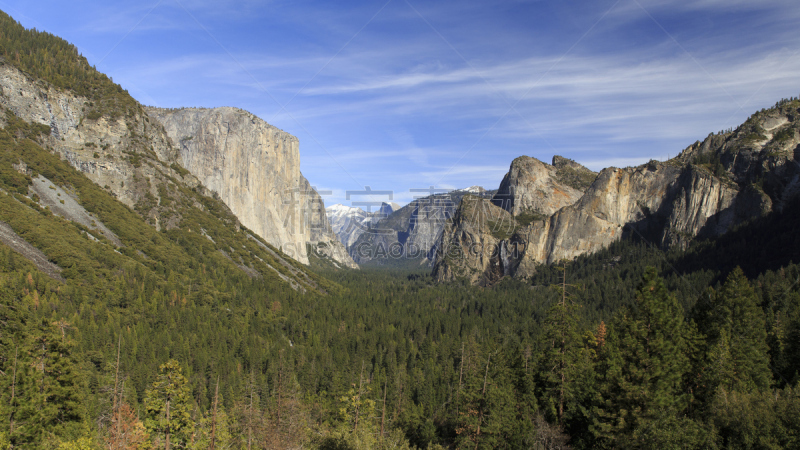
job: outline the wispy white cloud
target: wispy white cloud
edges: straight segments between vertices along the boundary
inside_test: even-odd
[[[800,60],[793,51],[780,49],[757,59],[743,60],[733,55],[706,62],[716,76],[709,77],[688,58],[678,55],[670,59],[643,61],[627,55],[618,58],[583,56],[566,59],[543,79],[528,75],[550,64],[550,60],[533,59],[480,68],[480,72],[490,74],[490,86],[463,68],[439,72],[386,75],[377,79],[359,79],[345,85],[318,86],[309,95],[332,96],[364,90],[369,95],[350,101],[344,109],[354,115],[390,114],[431,116],[446,113],[451,120],[499,117],[509,112],[509,106],[525,95],[508,116],[501,130],[519,137],[554,134],[588,127],[603,128],[602,133],[611,141],[634,140],[649,137],[654,139],[675,134],[673,130],[686,124],[696,124],[711,132],[733,125],[724,120],[738,120],[741,116],[731,117],[731,111],[741,110],[748,113],[764,99],[792,95],[797,86],[796,75],[800,69]],[[321,107],[312,107],[310,113],[320,117],[342,113],[341,105],[329,112],[322,100]],[[760,95],[751,100],[752,94],[758,91]],[[663,126],[668,120],[672,126]],[[693,134],[697,127],[690,127]]]
[[[304,172],[310,179],[338,189],[365,184],[390,186],[399,192],[411,185],[436,183],[457,187],[479,184],[496,187],[512,158],[524,153],[546,160],[557,152],[597,169],[602,165],[628,165],[671,154],[713,131],[737,125],[750,113],[798,91],[800,35],[795,32],[800,9],[788,1],[700,0],[696,2],[657,0],[627,0],[585,3],[496,1],[491,7],[477,0],[425,3],[417,1],[351,5],[276,1],[269,4],[179,0],[203,26],[199,26],[174,0],[164,0],[100,66],[144,102],[165,106],[239,106],[300,137]],[[59,25],[73,23],[80,42],[95,42],[80,49],[88,55],[101,56],[157,3],[107,5],[89,1],[80,21],[53,19]],[[32,16],[27,3],[16,8]]]

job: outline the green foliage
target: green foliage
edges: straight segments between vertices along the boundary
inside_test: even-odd
[[[597,410],[598,419],[594,426],[596,434],[604,441],[614,442],[661,416],[680,414],[688,404],[689,399],[683,388],[684,375],[689,369],[686,338],[687,331],[683,320],[684,312],[677,300],[667,290],[663,282],[652,268],[647,271],[638,290],[635,306],[619,314],[609,327],[608,336],[600,356],[601,396]]]
[[[110,344],[122,333],[124,342],[131,342],[131,350],[123,353],[121,364],[131,375],[127,385],[134,405],[140,403],[159,365],[175,354],[185,362],[192,353],[192,385],[208,385],[207,370],[221,374],[221,383],[234,390],[244,380],[234,381],[240,368],[258,368],[261,381],[271,378],[266,361],[272,353],[289,345],[282,329],[286,316],[273,306],[283,304],[291,312],[323,291],[337,293],[341,288],[295,263],[256,238],[250,238],[248,230],[237,231],[235,217],[219,202],[184,188],[164,190],[163,185],[157,186],[183,211],[182,228],[159,233],[136,214],[58,158],[23,136],[37,137],[40,130],[10,116],[5,129],[0,131],[0,170],[20,174],[11,166],[22,163],[32,174],[40,174],[75,193],[80,203],[118,236],[124,245],[118,248],[103,238],[99,243],[88,238],[86,228],[54,215],[20,193],[27,193],[29,178],[21,177],[16,184],[0,178],[0,218],[25,240],[43,251],[51,261],[63,268],[64,284],[51,280],[24,295],[33,310],[21,315],[20,322],[46,320],[48,324],[66,318],[71,325],[66,332],[75,339],[75,353],[93,361],[84,360],[89,385],[77,389],[89,398],[84,411],[94,417],[104,413],[97,388],[104,375],[102,361],[114,354]],[[0,244],[0,273],[16,275],[19,270],[36,273],[35,280],[43,277],[23,258]],[[24,349],[19,338],[0,331],[3,357]],[[253,279],[217,250],[227,248],[231,257],[258,270],[264,276]],[[302,280],[309,292],[305,295],[291,289],[267,264],[287,277]],[[40,435],[17,428],[12,442],[38,442]],[[209,397],[197,399],[203,409],[209,406]],[[215,244],[200,234],[201,229],[214,238]],[[4,314],[15,315],[19,310],[12,307]],[[0,376],[0,384],[10,380]],[[15,318],[7,329],[14,329]],[[182,330],[179,338],[173,333]]]
[[[763,133],[759,132],[754,132],[746,135],[741,141],[746,145],[752,145],[758,142],[761,142],[767,140],[767,137]]]
[[[579,306],[566,297],[553,305],[545,318],[540,335],[540,353],[538,365],[545,369],[537,383],[539,398],[543,399],[543,410],[549,419],[559,424],[563,424],[565,417],[573,420],[578,413],[580,401],[579,385],[584,384],[591,375],[591,360],[588,348],[584,347],[579,322]]]
[[[81,370],[77,359],[73,352],[74,344],[57,326],[66,326],[66,322],[50,324],[45,320],[30,323],[27,319],[31,316],[28,310],[37,306],[34,300],[39,298],[38,290],[34,290],[34,296],[21,299],[14,293],[16,289],[28,289],[41,286],[29,275],[16,280],[6,278],[1,281],[6,287],[2,293],[3,327],[3,339],[0,348],[0,374],[0,398],[2,404],[0,411],[7,427],[4,439],[15,448],[37,448],[47,437],[69,435],[81,423],[83,416],[81,405],[85,391]],[[15,289],[6,290],[10,283]]]
[[[714,392],[717,388],[745,393],[766,389],[771,381],[766,329],[763,310],[759,307],[756,295],[741,269],[736,268],[728,277],[721,289],[711,290],[698,304],[700,326],[706,336],[706,358],[700,371],[702,391]]]
[[[136,153],[130,153],[128,157],[128,161],[136,168],[140,168],[142,165],[142,157],[140,154]]]
[[[527,448],[538,442],[559,442],[558,427],[536,418],[552,409],[556,384],[546,382],[560,350],[539,333],[556,334],[558,321],[547,331],[541,325],[558,319],[557,292],[513,281],[480,290],[464,285],[434,285],[428,277],[409,277],[391,272],[366,270],[361,272],[329,272],[347,290],[324,298],[293,297],[242,302],[237,296],[217,297],[224,307],[200,304],[196,296],[184,306],[159,293],[155,302],[142,300],[143,310],[135,301],[122,308],[95,302],[90,310],[76,316],[67,332],[75,335],[85,358],[100,349],[100,360],[110,360],[115,338],[103,329],[119,329],[124,335],[122,368],[131,375],[129,382],[143,395],[157,375],[150,361],[166,360],[165,349],[189,364],[184,374],[193,392],[192,409],[199,409],[191,425],[200,427],[195,435],[206,434],[216,372],[221,374],[225,413],[232,410],[232,438],[242,446],[248,430],[247,411],[257,411],[260,417],[274,417],[281,405],[282,426],[271,420],[252,428],[255,437],[270,430],[295,430],[302,435],[304,427],[291,428],[286,389],[287,371],[293,374],[300,397],[325,424],[340,406],[330,399],[345,396],[358,385],[362,359],[365,363],[365,387],[358,401],[374,405],[354,432],[352,422],[329,421],[317,444],[324,448],[377,448],[379,421],[383,407],[383,382],[387,381],[386,437],[397,427],[405,431],[409,444],[424,448],[430,442],[450,445],[459,442],[468,446]],[[580,258],[569,266],[570,281],[586,287],[571,289],[574,301],[584,306],[571,310],[577,330],[588,330],[604,316],[595,308],[618,309],[630,299],[633,313],[620,317],[643,323],[662,304],[677,317],[683,314],[674,297],[665,302],[663,286],[681,286],[687,281],[646,282],[641,289],[621,295],[644,272],[632,270],[650,259],[664,258],[632,243],[621,243],[592,257]],[[608,345],[616,345],[618,354],[640,356],[641,339],[608,338],[602,347],[592,335],[580,332],[581,339],[571,335],[567,351],[586,357],[585,366],[564,413],[564,430],[570,432],[575,447],[595,447],[604,445],[580,430],[592,423],[593,405],[599,404],[594,379],[600,377],[604,401],[610,398],[605,365],[593,363],[595,350],[602,359]],[[674,409],[654,407],[632,418],[637,424],[627,431],[613,433],[616,443],[658,442],[667,447],[714,441],[716,421],[678,414]],[[531,283],[546,287],[560,280],[562,271],[543,266]],[[41,300],[68,310],[70,302],[41,295],[57,282],[33,279]],[[30,270],[29,264],[10,253],[0,254],[2,271]],[[777,281],[760,283],[785,293],[800,272],[793,268]],[[237,410],[233,405],[246,403],[251,369],[258,392],[253,410]],[[775,311],[788,311],[794,297],[775,295]],[[137,281],[124,285],[136,293],[156,292],[150,280],[142,291]],[[647,323],[672,331],[671,321],[653,320]],[[154,312],[127,317],[119,313],[124,309]],[[260,292],[241,284],[244,299]],[[597,292],[617,297],[618,304],[603,300]],[[657,391],[660,385],[651,376],[648,391]],[[625,325],[641,337],[643,326]],[[640,363],[631,365],[631,371],[645,372]],[[191,245],[212,245],[202,237]],[[696,282],[709,282],[707,275]],[[87,286],[71,292],[86,292]],[[277,352],[283,348],[283,363]],[[783,337],[784,348],[791,343]],[[652,336],[665,336],[653,330]]]
[[[785,143],[792,140],[796,136],[796,131],[793,127],[789,126],[781,129],[776,133],[774,134],[773,139],[781,143]]]
[[[153,438],[154,444],[158,447],[164,442],[168,449],[170,445],[185,446],[189,441],[192,433],[193,423],[191,416],[192,402],[188,380],[183,376],[180,364],[173,359],[160,366],[158,378],[145,393],[144,404],[146,412],[145,425]]]
[[[751,146],[758,142],[768,140],[765,135],[766,131],[760,124],[760,116],[764,113],[755,113],[743,124],[737,129],[737,134],[741,139],[741,143],[746,146]]]
[[[508,351],[503,349],[492,350],[488,348],[482,349],[471,341],[466,349],[463,385],[459,398],[455,431],[457,435],[455,443],[460,448],[520,448],[529,444],[531,431],[529,425],[532,421],[536,409],[531,380],[527,373],[518,369],[509,358]]]
[[[224,449],[231,448],[234,440],[230,430],[230,419],[224,408],[219,408],[214,416],[211,411],[206,411],[201,418],[194,420],[195,428],[193,441],[187,447],[191,449],[203,450],[211,448],[210,445],[212,441],[212,430],[213,432],[213,440],[215,444],[215,448]]]
[[[702,153],[695,156],[692,161],[692,164],[705,168],[713,175],[718,178],[724,177],[728,176],[725,168],[721,162],[719,153],[710,151]]]
[[[621,437],[620,448],[632,448],[662,450],[702,449],[714,449],[719,448],[719,439],[713,426],[686,416],[676,416],[669,413],[657,415],[650,421],[635,429],[632,435]]]
[[[584,191],[593,183],[596,178],[597,174],[587,169],[583,168],[572,167],[571,165],[565,164],[558,168],[556,175],[556,179],[560,182],[577,190]]]
[[[316,447],[319,450],[407,450],[411,450],[417,448],[410,445],[402,432],[398,429],[393,429],[383,437],[377,437],[368,431],[355,432],[342,430],[335,431],[318,440]],[[427,446],[432,450],[443,449],[441,446]]]
[[[734,449],[773,449],[796,448],[800,445],[800,397],[796,388],[788,387],[782,390],[776,391],[767,390],[748,393],[730,392],[720,389],[709,406],[709,422],[719,430],[723,448]]]
[[[488,219],[487,224],[489,228],[491,234],[495,239],[500,240],[506,240],[510,239],[513,235],[516,229],[516,223],[511,219],[506,220],[501,219],[497,221],[489,220]]]
[[[176,163],[173,163],[169,166],[183,178],[185,178],[190,172],[186,169]]]
[[[87,447],[110,435],[108,413],[128,404],[126,426],[139,431],[139,443],[148,441],[133,411],[143,411],[156,446],[170,436],[174,444],[198,446],[209,444],[213,391],[218,379],[222,397],[216,417],[221,446],[264,448],[301,447],[313,440],[319,448],[432,448],[436,446],[479,448],[529,448],[538,445],[563,445],[568,432],[573,447],[797,447],[798,400],[794,388],[800,368],[800,268],[790,262],[799,250],[797,207],[746,226],[720,239],[693,244],[688,251],[661,252],[642,242],[624,241],[569,263],[575,307],[560,304],[549,286],[560,281],[561,271],[544,265],[528,281],[507,280],[487,289],[460,284],[436,285],[428,275],[368,270],[309,272],[242,228],[222,202],[194,192],[165,175],[132,211],[34,142],[50,128],[24,122],[7,113],[0,139],[0,218],[63,269],[63,281],[49,279],[5,245],[0,245],[0,391],[0,444],[16,448]],[[0,45],[5,61],[44,81],[88,97],[86,120],[126,116],[139,107],[124,91],[88,66],[72,46],[48,34],[27,30],[3,15]],[[29,174],[44,176],[74,193],[81,204],[119,237],[123,246],[89,240],[86,229],[43,210],[28,194]],[[115,409],[108,400],[119,336],[124,344],[120,359],[121,396]],[[725,361],[709,380],[714,391],[696,392],[698,372],[707,361]],[[739,264],[752,285],[739,272],[712,293],[706,310],[700,293]],[[706,321],[702,336],[683,316],[699,300]],[[145,148],[127,155],[135,165],[156,163]],[[720,160],[694,161],[718,176],[725,175]],[[606,337],[588,332],[615,315]],[[292,290],[273,271],[305,285],[306,292]],[[502,237],[539,217],[522,215]],[[565,174],[581,187],[590,181],[588,175]],[[163,231],[156,231],[141,216],[159,219]],[[774,377],[764,370],[765,357],[775,369]],[[183,178],[189,173],[174,163],[171,168]],[[251,279],[242,268],[261,274]]]
[[[538,221],[546,219],[547,216],[534,212],[524,212],[515,217],[515,219],[519,227],[526,227],[532,223]]]

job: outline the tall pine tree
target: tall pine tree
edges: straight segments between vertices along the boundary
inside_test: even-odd
[[[147,414],[145,425],[150,433],[155,447],[163,447],[168,450],[173,446],[180,447],[185,446],[192,427],[192,422],[190,412],[192,405],[188,381],[183,375],[181,366],[177,361],[171,360],[160,366],[158,378],[146,392],[144,401]]]
[[[536,385],[541,404],[548,419],[563,427],[565,420],[581,414],[581,385],[588,380],[590,365],[590,356],[580,332],[578,320],[579,306],[570,300],[567,290],[569,286],[566,282],[566,266],[564,264],[561,284],[557,286],[560,291],[559,299],[550,309],[544,322],[540,340],[542,351],[538,364],[539,369]]]
[[[758,304],[757,296],[741,269],[737,267],[731,273],[722,287],[718,290],[709,289],[707,300],[699,305],[702,329],[706,336],[707,347],[705,363],[701,371],[701,391],[711,396],[719,388],[746,393],[767,388],[771,381],[766,327],[763,309]]]
[[[593,431],[599,440],[598,444],[616,445],[630,437],[633,430],[654,420],[680,413],[689,399],[683,387],[683,378],[689,367],[689,360],[686,354],[684,311],[678,302],[666,289],[662,280],[653,268],[648,268],[636,296],[635,304],[618,315],[608,328],[607,338],[600,354],[601,397],[595,410],[596,415]]]

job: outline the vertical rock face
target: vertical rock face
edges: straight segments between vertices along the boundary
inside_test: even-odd
[[[513,234],[519,225],[510,213],[494,204],[487,199],[473,196],[465,196],[461,201],[452,218],[444,227],[441,234],[440,243],[435,249],[433,276],[437,281],[448,281],[457,278],[465,278],[472,283],[484,286],[489,285],[508,275],[513,275],[519,262],[519,256],[516,248],[517,240],[513,239]]]
[[[547,219],[520,231],[519,236],[526,242],[525,259],[537,263],[550,263],[598,250],[621,238],[624,233],[634,233],[663,246],[680,244],[703,232],[712,235],[722,234],[737,221],[733,205],[739,192],[738,187],[724,182],[708,174],[689,168],[684,169],[663,163],[653,163],[641,167],[625,169],[608,168],[602,171],[595,182],[579,201],[558,211]],[[526,264],[528,271],[533,265]]]
[[[308,264],[307,244],[311,244],[339,263],[351,267],[357,267],[332,232],[324,210],[324,202],[300,172],[299,145],[297,138],[270,125],[252,114],[236,108],[225,107],[212,109],[189,108],[176,110],[149,109],[150,116],[159,121],[177,147],[179,162],[205,186],[219,196],[244,225],[298,261]]]
[[[483,204],[486,214],[465,214],[459,209],[457,216],[442,235],[442,253],[437,255],[434,272],[437,279],[444,281],[456,276],[466,276],[473,282],[490,283],[506,275],[524,277],[532,275],[537,264],[550,263],[597,251],[619,239],[626,233],[633,233],[666,247],[683,244],[696,235],[717,236],[753,214],[750,208],[736,208],[740,202],[759,205],[764,202],[758,194],[748,191],[742,195],[737,185],[719,179],[706,172],[691,167],[681,168],[674,165],[653,162],[640,167],[624,169],[611,168],[603,170],[592,185],[577,202],[560,209],[548,217],[538,218],[527,224],[508,220],[501,227],[506,233],[497,233],[498,223],[485,218],[500,215]],[[481,242],[480,252],[465,252],[448,250],[454,247],[463,247],[465,242]],[[492,254],[492,259],[481,255]]]
[[[158,229],[174,227],[180,218],[167,222],[159,207],[161,195],[158,186],[176,180],[188,187],[217,193],[246,226],[302,262],[308,263],[307,244],[320,256],[329,257],[341,265],[357,267],[330,230],[322,200],[299,171],[299,152],[296,138],[269,125],[249,113],[231,108],[215,110],[147,111],[138,105],[126,114],[113,118],[106,116],[91,118],[85,113],[93,105],[88,99],[31,78],[0,59],[0,109],[10,112],[26,121],[48,125],[51,131],[42,144],[58,154],[94,182],[109,191],[119,200],[142,214]],[[169,131],[158,121],[164,119]],[[189,169],[190,173],[183,171],[178,164]]]

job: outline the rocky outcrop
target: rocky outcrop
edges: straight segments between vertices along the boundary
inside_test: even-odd
[[[340,264],[350,267],[357,267],[330,228],[322,199],[300,172],[299,142],[297,138],[268,124],[251,113],[236,108],[224,107],[212,109],[189,108],[173,110],[149,108],[150,116],[162,124],[177,148],[179,162],[207,188],[218,195],[244,225],[298,261],[308,264],[307,244]]]
[[[559,204],[545,195],[533,195],[549,189],[553,192],[564,192],[562,183],[570,178],[554,176],[559,166],[581,169],[554,157],[554,166],[548,166],[532,158],[518,158],[512,165],[491,205],[481,204],[481,214],[463,205],[447,225],[439,241],[433,271],[437,280],[445,281],[462,276],[477,284],[489,284],[504,276],[527,277],[535,271],[538,264],[550,263],[599,250],[627,235],[635,235],[663,248],[686,245],[694,238],[720,236],[737,225],[780,208],[800,192],[800,132],[800,101],[778,103],[775,108],[757,113],[744,124],[731,132],[711,135],[702,142],[693,144],[672,160],[664,162],[653,161],[637,167],[604,169],[574,203],[558,193],[555,198],[569,203],[546,215]],[[498,234],[491,225],[497,221],[502,208],[514,215],[506,233]],[[526,214],[529,210],[543,214],[530,219]],[[583,171],[582,179],[587,180],[590,175]]]
[[[175,196],[180,197],[180,190],[188,188],[209,196],[217,191],[205,187],[193,174],[182,167],[182,155],[179,151],[182,135],[173,141],[161,124],[136,103],[125,114],[92,116],[93,104],[89,99],[52,86],[43,81],[34,79],[0,59],[0,108],[26,121],[50,126],[50,134],[41,138],[40,144],[58,155],[129,207],[137,211],[157,229],[180,227],[181,214],[173,208]],[[289,153],[285,167],[276,167],[279,172],[289,174],[278,180],[291,179],[296,180],[293,193],[287,197],[287,210],[293,212],[272,224],[282,229],[296,230],[307,239],[296,239],[296,258],[307,260],[307,243],[318,256],[329,257],[350,268],[355,266],[329,228],[321,199],[300,174],[296,138],[277,130],[272,145],[285,145]],[[253,170],[253,161],[239,157],[238,162],[246,166],[241,170],[258,177]],[[232,159],[221,151],[213,163],[224,163],[230,171]],[[247,121],[264,122],[248,116]],[[246,224],[257,230],[257,224]],[[193,207],[204,208],[196,202]],[[162,198],[163,193],[173,198]],[[5,119],[0,113],[0,123]]]
[[[549,165],[529,156],[522,156],[515,159],[511,164],[510,169],[503,179],[497,192],[491,202],[517,216],[524,214],[545,215],[549,216],[562,207],[573,204],[578,200],[597,174],[574,162],[556,155],[553,160],[553,165]]]
[[[465,276],[464,272],[441,266],[483,268],[480,275],[468,275],[471,281],[494,282],[499,274],[523,277],[532,275],[537,264],[550,263],[597,251],[628,234],[632,233],[665,247],[684,244],[697,235],[717,236],[754,215],[761,214],[769,202],[752,189],[741,192],[736,184],[715,177],[709,173],[689,166],[682,168],[670,164],[653,162],[640,167],[623,169],[611,168],[603,170],[589,189],[576,203],[562,208],[548,217],[526,224],[514,223],[508,237],[492,242],[482,234],[477,238],[471,230],[484,229],[488,226],[474,221],[499,214],[495,211],[453,222],[448,232],[442,234],[442,254],[451,258],[440,258],[438,254],[433,272],[440,281],[457,276]],[[490,250],[482,248],[477,254],[494,254],[488,264],[479,262],[475,252],[455,252],[471,262],[464,262],[453,256],[452,246],[463,247],[464,235],[471,242],[491,243],[494,247]]]
[[[417,199],[396,211],[388,217],[373,224],[370,229],[360,235],[354,244],[348,247],[349,253],[357,263],[364,264],[373,261],[382,264],[401,264],[409,261],[426,263],[433,257],[438,240],[447,221],[452,218],[461,199],[468,194],[489,199],[496,191],[487,191],[475,186],[467,189],[432,195]]]
[[[7,223],[0,221],[0,242],[4,244],[27,259],[40,271],[51,278],[64,283],[65,279],[61,276],[62,268],[52,263],[46,255],[38,249],[30,244],[17,234]]]
[[[118,200],[133,208],[149,194],[154,198],[158,198],[157,183],[149,183],[148,180],[165,179],[164,175],[181,178],[170,166],[176,161],[177,153],[171,145],[161,126],[152,122],[141,107],[131,112],[131,116],[121,116],[114,119],[107,116],[91,119],[86,116],[86,110],[91,104],[88,99],[51,86],[43,81],[32,79],[10,64],[0,60],[0,107],[26,121],[50,126],[50,135],[45,137],[42,145],[58,154],[94,182],[114,194]],[[154,225],[160,227],[158,213],[150,216]],[[190,186],[197,186],[196,180],[186,179],[185,183]]]
[[[655,162],[641,167],[625,169],[605,169],[583,197],[575,204],[560,210],[546,220],[535,223],[518,234],[526,242],[525,259],[538,263],[549,263],[596,251],[621,238],[624,233],[633,233],[666,247],[683,244],[700,233],[715,237],[746,218],[737,215],[736,202],[739,190],[735,184],[725,182],[705,172],[689,167],[683,169],[667,164]],[[526,264],[521,276],[529,275],[532,265]]]
[[[492,284],[505,276],[514,274],[519,263],[519,251],[515,248],[519,241],[512,238],[519,225],[511,214],[484,198],[469,195],[462,198],[451,220],[446,223],[441,233],[440,244],[434,248],[434,258],[433,277],[438,281],[448,281],[458,278],[464,278],[475,284],[484,286]]]
[[[32,198],[38,197],[38,204],[48,209],[54,214],[82,225],[88,229],[101,235],[118,247],[124,246],[117,235],[109,229],[96,217],[85,209],[77,200],[74,194],[69,193],[40,174],[32,179],[32,183],[29,187],[29,192]],[[91,239],[98,239],[91,234],[84,232]]]

